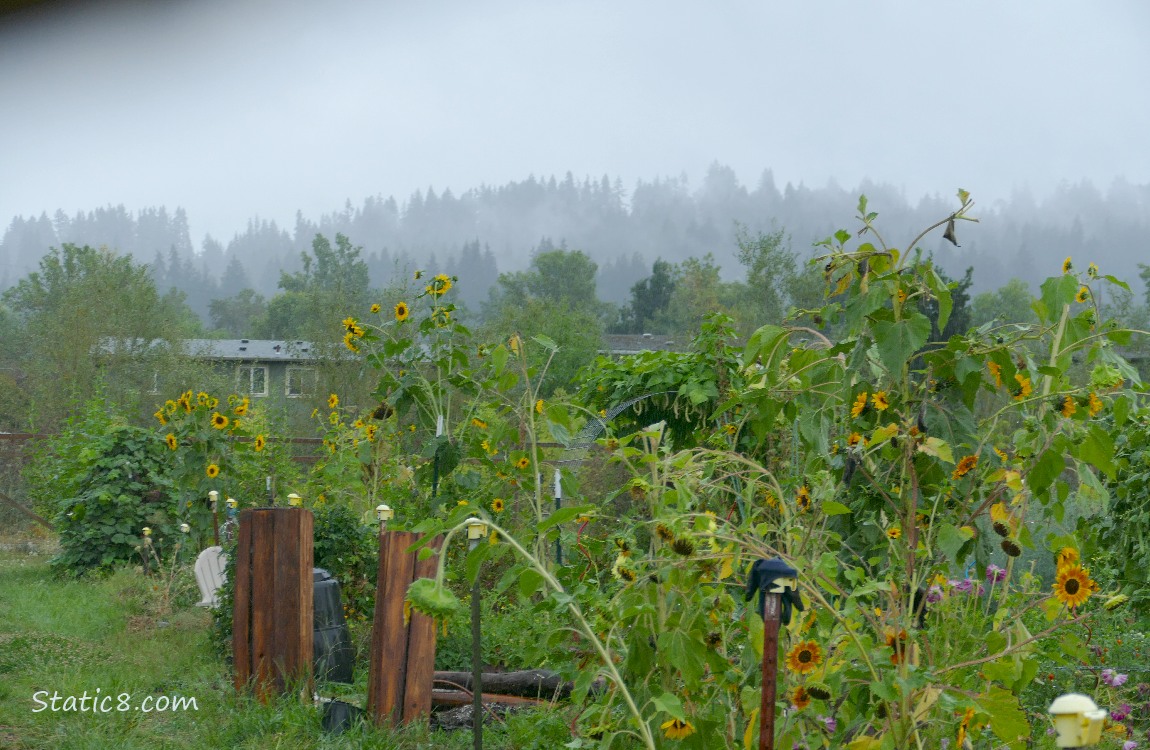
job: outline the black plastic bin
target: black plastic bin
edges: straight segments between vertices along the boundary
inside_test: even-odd
[[[317,681],[353,683],[354,651],[351,644],[349,631],[344,615],[339,582],[323,569],[315,568],[313,572],[314,588],[314,674]]]

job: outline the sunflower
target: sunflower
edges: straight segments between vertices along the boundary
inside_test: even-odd
[[[722,633],[715,631],[711,631],[704,637],[704,641],[710,648],[716,648],[722,644],[723,638]]]
[[[1015,558],[1021,556],[1022,552],[1021,548],[1016,541],[1008,538],[1001,541],[1000,546],[1005,553],[1010,557]]]
[[[410,310],[405,302],[400,301],[395,305],[394,310],[395,319],[399,322],[405,321],[410,316]]]
[[[167,420],[166,415],[163,409],[160,409],[155,412],[153,416],[157,419],[162,426],[167,425]]]
[[[1079,559],[1079,554],[1077,550],[1071,547],[1063,547],[1056,555],[1056,567],[1060,569],[1065,566],[1075,564]]]
[[[493,512],[498,513],[503,512],[505,508],[505,504],[503,499],[499,498],[494,498],[491,504],[491,508]]]
[[[1018,390],[1013,394],[1014,399],[1020,401],[1030,396],[1032,392],[1032,386],[1030,378],[1025,376],[1021,373],[1015,373],[1014,377],[1018,384]]]
[[[1087,273],[1088,278],[1097,278],[1099,271],[1098,266],[1092,262],[1088,264]]]
[[[813,698],[824,701],[829,700],[832,696],[831,688],[823,682],[815,681],[808,681],[805,686],[808,694]]]
[[[687,738],[696,731],[694,727],[688,722],[675,718],[661,724],[661,728],[666,738],[675,740]]]
[[[1090,579],[1088,571],[1076,563],[1060,566],[1053,588],[1055,597],[1072,610],[1083,604],[1091,595],[1097,587],[1096,583]]]
[[[823,658],[822,649],[816,641],[808,640],[796,643],[786,655],[786,666],[789,670],[798,674],[808,674],[816,670],[821,663]]]
[[[235,416],[244,416],[248,410],[250,403],[248,398],[244,397],[233,409]]]
[[[372,424],[365,427],[365,434],[366,438],[369,442],[374,441],[374,439],[378,430],[377,426]]]
[[[1001,370],[1001,366],[992,361],[987,361],[987,368],[995,380],[996,387],[1002,387]]]
[[[666,543],[670,543],[674,541],[676,537],[672,529],[662,523],[656,523],[655,530],[657,536]]]
[[[169,399],[165,403],[165,409],[168,414],[174,414],[177,409],[177,405],[175,401]]]
[[[1089,415],[1093,417],[1103,409],[1103,403],[1092,390],[1089,394],[1087,402]]]
[[[682,557],[689,557],[693,555],[695,551],[695,545],[690,539],[683,537],[677,537],[671,543],[671,550]]]
[[[1062,265],[1062,273],[1065,274],[1070,272],[1073,268],[1071,256],[1067,256],[1064,261]]]
[[[1071,418],[1077,409],[1074,398],[1068,395],[1062,398],[1060,412],[1064,418]]]
[[[1090,295],[1090,289],[1086,286],[1081,286],[1077,293],[1075,297],[1075,301],[1079,303],[1085,303],[1088,299]]]
[[[906,654],[907,631],[903,630],[899,630],[896,634],[894,631],[888,631],[885,636],[886,647],[892,648],[891,663],[896,665],[902,662]]]
[[[335,409],[339,404],[339,399],[337,394],[331,393],[327,402],[329,409]]]
[[[373,303],[370,307],[370,312],[373,314],[378,314],[381,310],[381,305],[378,303]]]
[[[347,349],[354,353],[358,353],[360,349],[357,343],[354,335],[350,332],[344,334],[343,343]]]
[[[346,332],[354,334],[359,327],[357,321],[352,317],[348,317],[343,320],[342,324]]]
[[[793,704],[797,710],[803,710],[811,703],[811,697],[804,686],[800,685],[793,690],[790,697]]]
[[[432,319],[437,327],[446,327],[450,321],[450,311],[448,308],[440,307],[436,307],[432,313]]]
[[[811,497],[809,488],[805,485],[803,485],[798,490],[796,494],[796,507],[801,512],[805,512],[809,510],[811,506]]]
[[[207,405],[210,398],[209,394],[205,392],[199,392],[196,396],[197,404],[202,405]]]
[[[978,461],[978,457],[973,455],[969,455],[962,458],[952,473],[952,480],[959,480],[977,466]]]
[[[851,410],[851,417],[856,418],[863,414],[866,410],[869,395],[867,391],[862,391],[857,396]]]
[[[848,446],[853,448],[865,443],[865,439],[857,432],[853,432],[847,437],[847,442]]]
[[[265,438],[262,434],[258,434],[254,440],[254,450],[258,452],[262,451],[264,449],[266,442]]]
[[[220,472],[219,466],[213,463],[207,465],[206,470],[206,474],[208,478],[214,478],[218,476]]]
[[[542,414],[544,410],[544,399],[538,399],[535,403],[535,411],[540,414]]]
[[[218,430],[223,430],[228,426],[229,422],[228,417],[217,412],[214,412],[211,418],[212,427]]]
[[[189,414],[193,408],[191,401],[191,392],[189,391],[179,397],[178,401],[178,405],[184,409]]]
[[[996,534],[1002,537],[1007,537],[1011,534],[1011,530],[1007,523],[1000,521],[994,521],[992,527]]]
[[[520,470],[525,470],[529,465],[529,460],[526,456],[522,456],[515,462],[515,467]]]
[[[425,291],[433,297],[438,297],[444,294],[452,288],[452,280],[446,274],[438,274],[432,280],[431,284],[426,286]]]
[[[902,533],[900,527],[895,526],[887,529],[886,534],[889,539],[896,540],[900,538]]]
[[[425,272],[422,270],[416,270],[414,273],[414,279],[416,280],[420,280]]]
[[[167,445],[170,450],[175,451],[178,447],[178,441],[176,436],[171,433],[167,433],[165,440]]]
[[[873,394],[872,398],[872,402],[876,410],[883,411],[890,407],[885,391],[878,391]]]

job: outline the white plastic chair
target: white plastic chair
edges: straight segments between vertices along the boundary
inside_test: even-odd
[[[225,567],[227,558],[220,546],[212,546],[202,551],[197,558],[194,567],[194,572],[201,594],[201,601],[196,604],[202,607],[213,607],[219,605],[218,591],[225,581]]]

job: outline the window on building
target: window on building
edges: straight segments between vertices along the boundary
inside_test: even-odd
[[[255,396],[268,396],[268,368],[264,366],[253,366],[245,365],[239,367],[237,373],[237,389],[239,393]]]
[[[294,398],[312,396],[316,394],[317,376],[315,368],[305,367],[288,367],[286,371],[286,378],[285,393],[287,397]]]

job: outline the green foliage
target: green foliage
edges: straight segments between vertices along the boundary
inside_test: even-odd
[[[996,291],[980,293],[973,298],[972,325],[979,326],[992,322],[997,325],[1008,324],[1031,324],[1035,322],[1035,315],[1032,309],[1033,297],[1025,282],[1016,278],[1010,280]]]
[[[359,515],[346,505],[327,501],[310,506],[314,516],[314,566],[327,570],[339,581],[348,619],[370,617],[374,609],[378,556],[379,537],[377,528],[363,524]]]
[[[161,555],[168,554],[182,535],[178,528],[182,518],[178,495],[174,492],[162,442],[150,431],[121,424],[111,424],[100,435],[94,435],[72,460],[73,464],[67,472],[75,477],[75,492],[59,498],[55,520],[62,550],[53,562],[58,568],[77,574],[95,570],[109,570],[117,564],[139,559],[144,527],[152,528],[155,549]]]
[[[676,277],[677,273],[674,265],[660,258],[653,263],[651,275],[631,286],[631,302],[620,311],[620,318],[612,332],[637,334],[652,331],[655,327],[655,321],[659,319],[670,303],[677,281]]]

